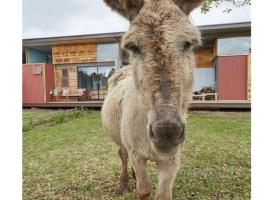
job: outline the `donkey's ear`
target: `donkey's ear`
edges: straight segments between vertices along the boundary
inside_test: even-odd
[[[145,0],[104,0],[104,1],[111,9],[116,11],[120,14],[126,18],[131,21],[139,12],[143,5],[144,1]]]
[[[172,0],[188,15],[189,15],[191,11],[198,7],[204,0]]]

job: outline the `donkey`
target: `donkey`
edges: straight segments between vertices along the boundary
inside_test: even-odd
[[[130,21],[130,29],[123,35],[121,43],[122,47],[132,52],[132,59],[131,64],[118,70],[109,80],[108,94],[104,102],[102,110],[102,122],[104,130],[119,147],[119,155],[122,161],[122,171],[120,177],[120,189],[123,194],[128,192],[128,158],[130,162],[136,181],[137,196],[142,200],[150,199],[152,191],[152,185],[147,170],[147,160],[157,163],[158,175],[158,180],[155,200],[171,200],[173,183],[180,164],[180,153],[186,133],[186,115],[192,95],[193,77],[193,69],[195,62],[193,51],[193,46],[200,44],[201,39],[199,30],[193,26],[189,19],[190,12],[197,7],[204,0],[104,0],[107,5]]]

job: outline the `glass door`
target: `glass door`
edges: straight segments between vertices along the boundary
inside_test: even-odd
[[[87,99],[85,100],[98,100],[98,88],[99,90],[98,81],[98,76],[97,67],[79,67],[78,70],[78,88],[81,89],[86,89],[86,93]]]
[[[86,91],[86,96],[87,96],[85,100],[104,100],[107,94],[108,86],[108,80],[111,75],[115,72],[115,67],[113,66],[91,66],[89,67],[78,67],[78,88],[81,89],[85,89]]]
[[[99,66],[98,69],[99,85],[100,86],[99,89],[99,100],[104,100],[107,94],[108,86],[108,79],[114,74],[115,70],[114,66]]]

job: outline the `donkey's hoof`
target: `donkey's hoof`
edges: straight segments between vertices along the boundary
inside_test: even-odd
[[[130,190],[128,186],[123,186],[125,187],[120,188],[119,194],[121,195],[125,195],[130,192]]]

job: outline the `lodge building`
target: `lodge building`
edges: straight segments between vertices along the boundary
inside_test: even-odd
[[[73,105],[77,102],[91,103],[96,102],[102,102],[106,97],[109,77],[116,71],[130,62],[130,54],[120,47],[120,43],[123,32],[112,33],[70,36],[27,39],[23,39],[23,106],[58,105],[62,103]],[[251,22],[244,23],[224,24],[215,25],[199,26],[202,35],[203,45],[195,50],[196,62],[196,66],[194,69],[194,102],[197,98],[197,102],[211,100],[211,102],[227,101],[235,101],[250,102],[251,96],[251,68],[250,64],[251,52]],[[203,92],[205,88],[212,91],[208,95]],[[212,94],[213,98],[209,98]]]

